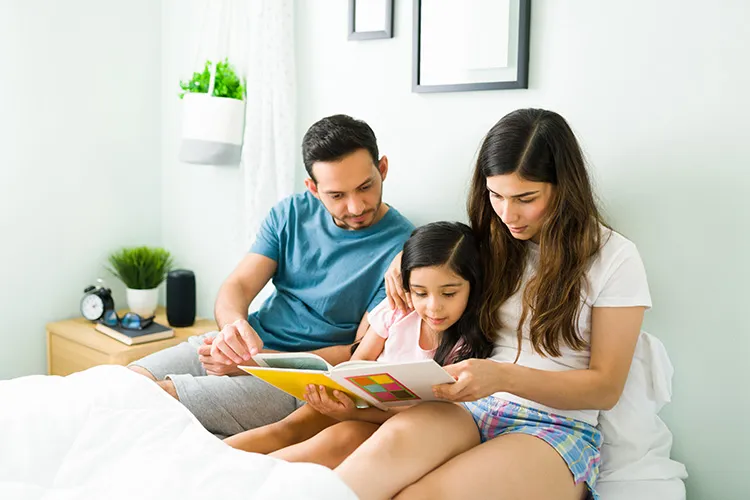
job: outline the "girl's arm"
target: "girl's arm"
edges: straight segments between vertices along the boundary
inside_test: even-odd
[[[508,392],[553,408],[564,410],[592,409],[605,410],[611,409],[619,399],[627,378],[644,315],[645,307],[594,307],[592,311],[591,355],[588,369],[557,372],[529,368],[509,363],[499,363],[489,360],[467,360],[444,368],[458,380],[455,384],[435,386],[434,391],[436,396],[455,401],[473,401],[497,392]]]
[[[383,351],[386,339],[385,339],[376,333],[372,326],[368,326],[367,330],[359,345],[351,357],[352,360],[376,360]]]

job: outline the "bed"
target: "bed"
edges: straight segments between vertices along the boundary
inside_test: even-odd
[[[146,378],[122,366],[99,366],[66,377],[32,376],[0,382],[0,499],[27,500],[153,499],[157,500],[223,498],[356,500],[354,494],[328,469],[318,465],[288,463],[265,456],[233,450],[204,429],[186,408]],[[663,345],[655,337],[642,332],[623,396],[613,410],[601,413],[599,425],[605,435],[598,488],[603,500],[686,500],[683,480],[688,476],[684,466],[670,458],[672,435],[657,414],[671,398],[672,367]]]

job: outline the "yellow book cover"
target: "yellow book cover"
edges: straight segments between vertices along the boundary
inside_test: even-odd
[[[355,401],[358,407],[371,406],[360,397],[331,379],[325,372],[306,370],[300,370],[290,371],[273,368],[263,367],[240,366],[240,368],[246,372],[263,380],[277,388],[303,401],[307,385],[322,385],[332,390],[338,390],[346,394]]]

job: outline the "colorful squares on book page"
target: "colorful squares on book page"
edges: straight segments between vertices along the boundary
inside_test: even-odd
[[[418,396],[388,374],[376,374],[368,376],[347,377],[346,379],[367,392],[380,401],[387,402],[420,400]]]
[[[377,393],[373,395],[379,400],[384,402],[393,401],[397,401],[396,397],[391,393],[389,392],[380,392],[382,393]]]
[[[364,386],[364,389],[371,393],[387,392],[386,391],[386,390],[382,385],[378,384],[369,384],[371,385]]]
[[[392,378],[390,376],[386,375],[375,375],[370,377],[369,377],[372,381],[378,384],[389,384],[394,382]]]
[[[368,377],[353,377],[348,379],[350,380],[350,381],[359,386],[365,386],[373,383],[373,381]]]

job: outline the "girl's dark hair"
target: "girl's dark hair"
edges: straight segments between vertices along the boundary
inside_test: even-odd
[[[523,290],[523,311],[518,325],[508,325],[516,328],[520,355],[523,325],[530,316],[530,341],[536,353],[557,357],[561,355],[560,346],[562,342],[575,350],[583,350],[587,345],[577,332],[577,324],[588,265],[601,246],[601,226],[605,224],[596,203],[580,146],[568,123],[557,113],[540,109],[521,109],[506,115],[489,131],[480,148],[468,201],[468,213],[482,257],[485,296],[479,314],[482,330],[495,333],[502,326],[498,310],[520,288],[526,263],[527,244],[514,238],[492,208],[486,183],[488,177],[515,173],[524,180],[553,184],[554,189],[540,232],[540,255],[538,268]]]
[[[315,162],[330,162],[337,161],[342,158],[361,149],[366,149],[372,158],[374,165],[378,166],[379,154],[376,137],[370,126],[364,121],[355,119],[347,115],[340,114],[323,118],[311,126],[305,134],[302,143],[302,153],[304,166],[309,176],[313,181],[317,182],[313,175],[312,168]]]
[[[439,266],[445,265],[462,278],[469,282],[470,290],[467,306],[461,318],[444,332],[434,355],[435,361],[442,365],[470,358],[486,358],[492,353],[493,345],[492,338],[484,334],[479,326],[478,315],[480,300],[482,293],[481,266],[479,253],[471,228],[465,224],[454,222],[435,222],[416,228],[404,245],[401,266],[401,270],[404,290],[409,291],[410,273],[417,268]]]

